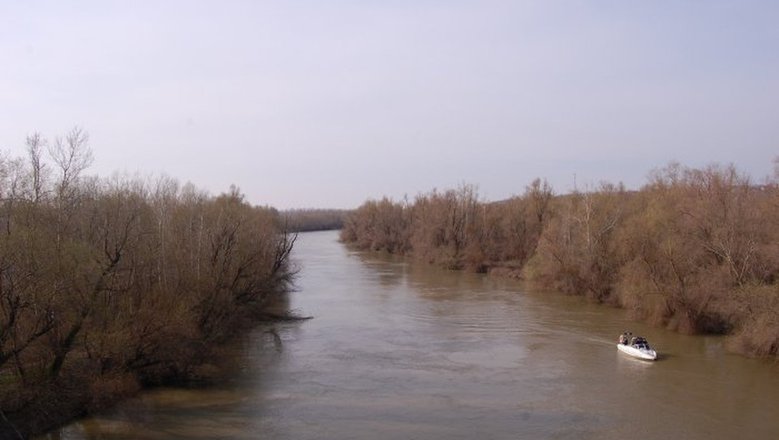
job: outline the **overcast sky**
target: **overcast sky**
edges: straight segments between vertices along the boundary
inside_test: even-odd
[[[217,194],[236,183],[252,203],[282,208],[325,207],[352,208],[369,198],[411,196],[437,188],[450,188],[464,182],[478,185],[482,197],[492,201],[517,194],[535,177],[547,178],[558,193],[571,190],[575,177],[579,185],[605,180],[639,188],[650,170],[674,160],[693,167],[730,162],[759,180],[772,172],[771,160],[779,154],[779,1],[541,1],[372,0],[286,1],[0,1],[0,6],[0,148],[16,156],[23,155],[25,137],[36,130],[51,139],[77,125],[89,132],[95,160],[91,173],[107,176],[114,172],[165,174]]]

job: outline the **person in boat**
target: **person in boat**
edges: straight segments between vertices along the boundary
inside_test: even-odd
[[[651,349],[646,338],[639,336],[635,336],[630,339],[629,345],[638,349],[644,349],[649,350]]]
[[[630,332],[624,332],[619,338],[619,343],[625,345],[629,344],[628,343]]]

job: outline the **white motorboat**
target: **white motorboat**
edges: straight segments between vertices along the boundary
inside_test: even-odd
[[[617,347],[619,350],[629,355],[640,359],[649,360],[657,360],[657,355],[656,350],[652,349],[645,338],[638,336],[630,336],[630,333],[624,333],[620,338]]]

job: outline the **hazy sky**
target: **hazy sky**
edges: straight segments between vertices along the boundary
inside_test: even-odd
[[[579,185],[606,180],[638,188],[650,170],[674,160],[690,166],[732,162],[758,179],[772,173],[771,160],[779,154],[779,1],[548,1],[390,1],[153,1],[145,2],[0,0],[0,149],[22,156],[25,136],[37,130],[51,139],[78,125],[89,131],[95,159],[91,172],[106,176],[115,171],[166,174],[218,194],[236,183],[251,202],[279,207],[355,207],[370,197],[411,195],[466,182],[478,185],[483,198],[494,200],[520,193],[534,177],[546,177],[559,193],[572,189],[575,174]]]

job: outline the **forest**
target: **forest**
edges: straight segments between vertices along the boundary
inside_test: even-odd
[[[520,278],[540,288],[584,296],[594,301],[628,309],[636,318],[689,334],[702,333],[729,335],[727,346],[735,352],[757,357],[779,358],[779,160],[774,177],[758,183],[732,166],[714,165],[698,169],[674,163],[653,171],[640,190],[626,190],[624,186],[609,183],[557,195],[547,182],[538,178],[528,185],[522,194],[500,202],[481,201],[475,185],[417,195],[413,200],[368,200],[348,217],[341,232],[341,240],[358,248],[393,253],[452,269],[493,273]]]
[[[260,320],[276,299],[282,298],[296,272],[289,259],[296,235],[288,232],[276,209],[251,206],[236,187],[216,197],[170,178],[142,179],[117,176],[103,179],[84,175],[93,159],[86,132],[77,128],[50,143],[38,133],[28,137],[26,158],[0,157],[0,438],[21,438],[44,431],[83,413],[99,410],[145,386],[207,377],[213,373],[222,343]]]
[[[344,220],[349,211],[336,209],[291,209],[280,212],[281,217],[287,224],[290,230],[297,232],[305,232],[342,229]]]

